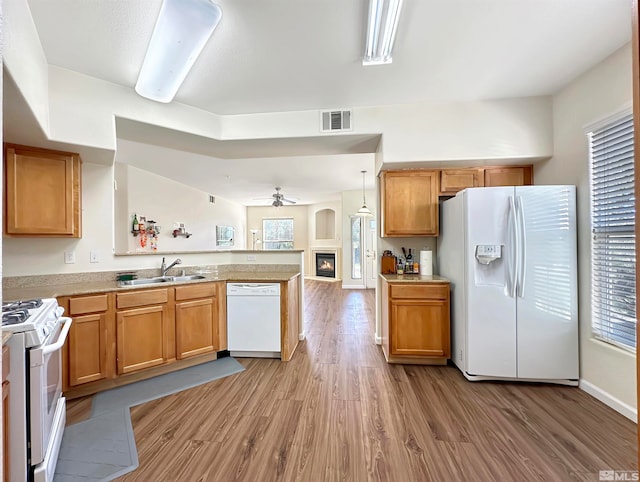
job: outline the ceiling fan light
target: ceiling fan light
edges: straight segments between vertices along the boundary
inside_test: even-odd
[[[140,96],[159,102],[167,103],[172,101],[179,88],[222,17],[222,9],[210,0],[164,0],[134,89]]]

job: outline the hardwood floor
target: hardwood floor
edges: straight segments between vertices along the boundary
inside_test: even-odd
[[[375,304],[373,290],[342,290],[339,284],[307,280],[305,284],[307,340],[300,345],[290,363],[266,359],[241,359],[245,372],[131,408],[140,464],[139,469],[118,479],[125,481],[369,481],[534,481],[598,480],[599,470],[636,470],[636,424],[574,387],[466,381],[455,367],[386,365],[380,347],[374,344]],[[89,407],[88,399],[70,402],[69,419],[76,422]]]

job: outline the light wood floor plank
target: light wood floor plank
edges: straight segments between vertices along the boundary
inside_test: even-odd
[[[241,373],[131,408],[131,413],[140,462],[139,469],[118,479],[125,481],[217,482],[238,481],[298,481],[302,482],[349,481],[455,482],[460,481],[598,481],[599,470],[636,470],[636,425],[577,388],[547,385],[499,382],[468,382],[454,366],[387,365],[379,346],[374,344],[375,302],[373,290],[341,290],[339,283],[305,280],[306,340],[299,346],[290,362],[268,359],[238,359],[247,369]],[[88,417],[91,397],[68,402],[69,423]]]

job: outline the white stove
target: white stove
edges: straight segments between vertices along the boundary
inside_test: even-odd
[[[64,309],[58,305],[57,300],[53,298],[45,298],[43,299],[36,299],[6,302],[2,304],[2,330],[14,333],[25,333],[25,338],[26,348],[43,345],[47,340],[55,331],[60,322]]]
[[[66,402],[62,392],[61,352],[73,320],[62,316],[64,310],[54,298],[45,298],[2,303],[2,331],[12,332],[13,336],[9,340],[11,363],[9,404],[12,415],[10,423],[10,452],[11,480],[19,482],[52,482],[65,424]]]

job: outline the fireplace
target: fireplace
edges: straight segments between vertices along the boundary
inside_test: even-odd
[[[336,276],[335,268],[336,254],[334,253],[322,253],[319,252],[315,253],[316,263],[316,276],[322,277],[335,278]]]

